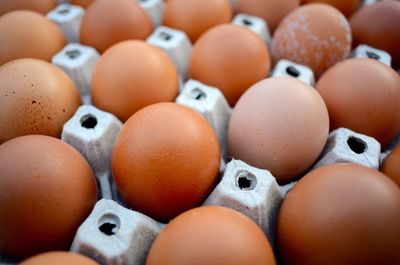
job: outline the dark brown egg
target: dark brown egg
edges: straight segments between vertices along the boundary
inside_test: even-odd
[[[333,6],[343,13],[346,17],[349,17],[358,7],[361,1],[359,0],[301,0],[302,5],[303,4],[312,3],[323,3],[328,4]]]
[[[392,151],[390,155],[387,157],[382,165],[380,170],[385,174],[395,181],[400,188],[400,144],[398,144]]]
[[[10,62],[0,67],[0,143],[19,136],[30,134],[42,134],[60,138],[64,123],[70,119],[80,104],[80,96],[75,86],[70,78],[61,70],[55,66],[47,62],[35,59],[18,59]]]
[[[1,38],[0,45],[0,65],[12,60],[20,58],[35,58],[50,61],[52,57],[64,47],[65,43],[64,35],[57,25],[50,21],[41,14],[30,11],[22,10],[8,13],[0,17],[0,34]]]
[[[317,89],[323,98],[328,108],[330,118],[331,130],[341,127],[349,128],[354,131],[374,137],[385,147],[400,130],[400,76],[392,69],[384,64],[372,59],[348,59],[334,66],[325,73],[320,79],[317,84]]]
[[[5,0],[1,0],[0,7],[0,16],[5,14],[5,13],[17,10],[29,10],[38,12],[44,14],[44,15],[54,8],[55,8],[57,4],[57,0]]]
[[[98,263],[91,259],[83,255],[71,252],[53,251],[55,252],[49,252],[37,255],[26,260],[19,264],[22,265],[56,265],[54,264],[61,265],[98,265]]]
[[[16,257],[25,258],[35,254],[53,250],[68,250],[75,234],[79,226],[88,216],[96,201],[96,182],[89,164],[80,153],[71,146],[53,137],[37,135],[30,135],[13,139],[0,146],[0,252]]]
[[[400,264],[400,253],[399,249],[400,235],[400,190],[395,183],[383,174],[375,170],[355,164],[334,164],[312,171],[301,179],[288,194],[282,205],[278,218],[277,237],[279,251],[286,265],[296,264],[309,265],[329,265],[333,264],[348,265],[375,265],[380,264],[391,265]]]
[[[254,33],[243,27],[229,24],[225,24],[213,28],[206,32],[196,43],[191,54],[189,70],[190,77],[212,86],[219,88],[223,93],[227,99],[230,105],[234,106],[241,95],[252,85],[268,76],[270,68],[270,60],[268,50],[261,38]]]
[[[213,206],[204,206],[187,211],[180,215],[169,223],[156,239],[149,253],[147,260],[146,265],[185,265],[189,264],[196,265],[235,265],[252,264],[275,265],[276,263],[271,247],[267,239],[261,230],[255,223],[245,216],[238,212],[228,208]]]

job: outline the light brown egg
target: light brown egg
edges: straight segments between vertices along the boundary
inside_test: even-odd
[[[86,8],[92,3],[96,0],[70,0],[70,3],[73,5],[78,5],[83,7]]]
[[[30,135],[16,138],[0,145],[0,252],[20,258],[24,258],[47,251],[56,250],[68,250],[76,232],[81,223],[86,219],[95,204],[97,195],[96,182],[89,164],[80,153],[71,146],[53,137],[38,135]]]
[[[207,197],[216,183],[219,172],[220,158],[219,144],[215,134],[208,121],[196,112],[186,107],[173,103],[159,103],[147,107],[137,112],[125,123],[114,144],[112,156],[112,174],[126,203],[132,208],[161,221],[166,221],[189,209],[200,205]]]
[[[21,265],[56,265],[54,264],[61,265],[98,265],[98,263],[91,259],[87,257],[77,253],[69,252],[55,251],[53,252],[49,252],[37,255],[26,260],[18,264]]]
[[[301,0],[302,5],[303,4],[312,3],[323,3],[328,4],[333,6],[343,13],[346,17],[349,17],[358,7],[360,3],[360,0]]]
[[[95,48],[102,53],[112,45],[125,40],[134,39],[139,39],[144,40],[152,31],[152,23],[147,13],[135,1],[129,0],[96,0],[87,8],[80,27],[80,37],[81,43]]]
[[[41,1],[35,0],[1,0],[0,9],[0,16],[5,14],[6,13],[17,10],[28,10],[35,11],[41,13],[45,15],[46,14],[51,10],[56,7],[57,3],[57,0],[39,0]]]
[[[400,26],[400,1],[381,1],[369,6],[363,7],[352,16],[350,20],[350,23],[353,35],[353,45],[354,47],[360,44],[367,44],[373,47],[384,50],[391,54],[394,67],[396,68],[400,67]]]
[[[80,104],[80,97],[78,92],[71,79],[60,69],[47,62],[35,59],[19,59],[10,62],[0,67],[0,129],[0,143],[19,136],[30,134],[42,134],[56,137],[60,137],[64,123],[70,119]]]
[[[381,264],[391,265],[400,264],[399,244],[400,240],[400,190],[393,181],[378,171],[356,164],[334,164],[314,170],[301,179],[289,192],[282,205],[279,214],[277,228],[277,241],[279,251],[283,258],[284,264],[289,265],[301,264],[306,265],[330,265],[334,264],[347,265],[374,265]]]
[[[166,26],[178,29],[184,31],[193,43],[207,30],[217,25],[230,22],[232,15],[232,9],[229,0],[168,0],[165,4],[163,23]]]
[[[385,160],[380,169],[381,171],[397,183],[397,184],[400,188],[400,144],[398,144],[392,151],[388,157]]]
[[[280,184],[284,184],[293,180],[313,164],[320,154],[324,147],[328,136],[329,128],[329,121],[327,109],[321,97],[315,89],[303,82],[293,78],[270,78],[259,82],[250,88],[239,100],[233,111],[229,125],[228,134],[228,141],[229,153],[233,158],[243,160],[251,165],[264,169],[270,170]]]
[[[354,131],[371,136],[378,140],[384,147],[391,141],[400,130],[400,77],[394,70],[384,64],[372,59],[348,59],[334,66],[325,73],[320,79],[317,84],[317,89],[323,98],[329,110],[331,130],[341,127],[349,128]]]
[[[284,19],[275,32],[272,42],[271,52],[275,62],[281,59],[287,59],[310,67],[318,77],[331,66],[347,57],[351,47],[351,30],[348,22],[344,16],[335,8],[325,4],[315,3],[302,6],[291,13]]]
[[[299,6],[300,0],[247,0],[237,0],[236,6],[236,10],[241,13],[245,13],[263,18],[268,23],[269,29],[273,32],[278,26],[281,20],[288,14]]]
[[[192,79],[198,80],[206,84],[219,88],[232,106],[236,103],[240,96],[252,85],[268,76],[270,68],[270,60],[268,50],[266,46],[259,36],[244,27],[229,24],[225,24],[213,28],[206,32],[197,42],[193,48],[190,60],[189,70],[189,74]]]
[[[14,11],[6,14],[0,17],[0,34],[1,38],[0,45],[0,65],[12,60],[20,58],[35,58],[50,61],[52,57],[64,47],[65,43],[64,35],[57,25],[47,19],[41,14],[35,12],[23,10],[24,11]]]
[[[179,86],[178,81],[178,75],[175,67],[169,57],[161,50],[153,46],[142,41],[125,41],[112,47],[104,53],[98,62],[93,75],[91,92],[94,105],[115,115],[121,120],[125,121],[133,114],[137,111],[146,106],[155,103],[169,101],[173,101],[177,95]]]
[[[159,234],[150,250],[147,260],[146,265],[185,265],[189,264],[196,265],[234,265],[253,264],[276,265],[275,258],[268,240],[258,226],[248,218],[237,211],[227,208],[215,206],[204,206],[187,211],[180,215],[169,223]]]

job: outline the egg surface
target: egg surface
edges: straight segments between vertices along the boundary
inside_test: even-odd
[[[5,14],[6,13],[17,10],[28,10],[35,11],[41,13],[45,15],[46,14],[54,8],[55,8],[57,4],[57,0],[39,0],[41,1],[35,0],[3,0],[1,1],[0,10],[0,16]]]
[[[96,0],[70,0],[70,3],[73,5],[78,5],[83,7],[86,8],[92,3]]]
[[[18,264],[21,265],[55,265],[53,264],[62,265],[98,265],[98,263],[91,259],[83,255],[71,252],[53,251],[55,252],[48,252],[34,256]]]
[[[398,144],[392,151],[389,156],[385,159],[380,169],[381,171],[397,183],[397,184],[400,188],[400,144]]]
[[[302,5],[303,4],[312,3],[323,3],[328,4],[333,6],[343,13],[346,17],[349,17],[358,7],[360,3],[360,0],[301,0]]]

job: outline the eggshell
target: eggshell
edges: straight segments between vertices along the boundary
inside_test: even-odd
[[[232,106],[236,103],[240,96],[252,85],[268,76],[270,69],[270,61],[268,49],[260,37],[246,28],[240,26],[228,24],[224,24],[213,28],[206,32],[197,42],[194,46],[192,52],[189,65],[189,74],[192,79],[198,80],[208,85],[219,88]]]
[[[152,32],[152,23],[147,13],[135,1],[129,0],[96,0],[87,8],[81,23],[80,32],[80,37],[81,43],[95,48],[101,53],[114,44],[125,40],[134,39],[139,39],[144,40]]]
[[[166,221],[191,208],[198,206],[209,195],[217,179],[220,161],[220,152],[217,138],[211,126],[200,114],[186,107],[173,103],[158,103],[145,108],[136,113],[125,123],[114,144],[112,156],[112,168],[113,176],[124,199],[130,207],[158,220]]]
[[[354,131],[374,137],[385,147],[400,130],[400,77],[394,70],[384,64],[372,59],[349,59],[334,66],[325,73],[320,79],[317,84],[317,89],[326,103],[329,112],[331,129],[342,127],[348,128]]]
[[[30,135],[16,138],[0,145],[0,252],[13,256],[24,258],[46,251],[55,250],[67,250],[70,245],[78,227],[89,214],[96,201],[96,183],[90,166],[80,153],[69,145],[53,137],[37,135]]]
[[[328,4],[333,6],[343,13],[346,17],[349,17],[358,7],[360,3],[360,0],[301,0],[302,5],[303,4],[312,3],[323,3]]]
[[[275,32],[273,37],[271,51],[274,61],[276,62],[281,59],[287,59],[297,63],[309,66],[314,72],[317,78],[331,66],[347,57],[351,47],[351,30],[348,22],[344,16],[335,8],[326,4],[314,3],[302,6],[291,13],[283,20]]]
[[[269,29],[273,32],[278,26],[281,20],[288,14],[299,6],[301,0],[278,0],[280,1],[272,0],[237,0],[235,9],[239,12],[248,14],[260,17],[264,19],[268,23]]]
[[[400,1],[382,1],[371,5],[363,7],[352,16],[350,20],[350,23],[353,35],[353,46],[355,47],[359,44],[367,44],[375,48],[384,50],[391,54],[394,66],[396,68],[400,67],[400,9]]]
[[[98,265],[98,263],[91,259],[83,255],[71,252],[53,251],[55,252],[49,252],[37,255],[26,260],[20,263],[20,265],[55,265],[53,264],[62,265]]]
[[[93,75],[91,91],[94,105],[115,115],[122,121],[126,121],[133,113],[150,104],[167,101],[173,101],[177,95],[179,90],[178,75],[174,65],[168,56],[161,50],[153,46],[142,41],[125,41],[112,47],[103,54],[97,64]]]
[[[41,14],[35,12],[23,10],[24,11],[14,11],[6,14],[0,17],[0,34],[1,38],[0,45],[0,65],[4,64],[9,61],[20,58],[35,58],[50,61],[53,56],[65,46],[65,39],[61,29],[52,22],[48,20]]]
[[[165,3],[163,23],[166,26],[184,31],[194,43],[200,36],[202,34],[209,29],[217,25],[230,22],[232,15],[232,9],[229,0],[170,0]]]
[[[380,169],[381,171],[397,183],[397,184],[400,188],[400,144],[398,144],[392,151],[388,157],[385,160]]]
[[[78,5],[83,7],[86,8],[92,3],[96,0],[70,0],[70,3],[73,5]]]
[[[277,239],[279,250],[283,258],[284,264],[320,265],[331,264],[351,265],[360,264],[366,265],[387,264],[400,264],[399,244],[400,240],[400,190],[395,183],[378,171],[355,164],[334,164],[312,171],[301,179],[289,192],[281,207],[278,220],[277,231]]]
[[[276,264],[273,252],[269,243],[265,236],[258,226],[248,218],[240,213],[231,209],[215,206],[205,206],[190,210],[180,215],[169,223],[156,239],[150,250],[146,265],[185,265],[187,264],[198,265],[206,264],[211,265],[232,265],[255,264],[275,265]]]
[[[24,9],[22,10],[29,10],[38,12],[44,14],[46,14],[51,10],[56,7],[57,3],[57,0],[39,0],[41,1],[35,0],[1,0],[0,9],[0,16],[12,11]]]
[[[71,79],[61,70],[47,62],[35,59],[19,59],[10,62],[0,67],[0,143],[19,136],[30,134],[42,134],[56,137],[60,137],[63,125],[73,115],[80,104],[80,97],[78,92]]]
[[[314,88],[303,82],[293,78],[283,78],[278,77],[267,79],[259,82],[250,88],[239,100],[233,111],[228,130],[228,141],[229,153],[233,158],[242,160],[253,166],[269,170],[277,179],[280,184],[288,183],[297,177],[304,171],[313,164],[320,154],[327,140],[329,129],[329,121],[327,109],[322,99]]]

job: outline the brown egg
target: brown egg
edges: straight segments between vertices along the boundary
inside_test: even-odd
[[[200,114],[186,107],[173,103],[158,103],[145,108],[136,113],[125,123],[114,144],[112,156],[112,168],[113,176],[124,199],[132,208],[159,220],[166,221],[185,211],[201,204],[210,193],[216,182],[219,172],[220,156],[219,143],[211,126]]]
[[[180,215],[169,223],[159,235],[150,250],[147,260],[146,265],[184,265],[188,264],[197,265],[232,265],[255,264],[276,265],[275,258],[268,240],[258,226],[248,218],[237,211],[227,208],[215,206],[204,206],[187,211]]]
[[[92,3],[96,0],[70,0],[70,3],[73,5],[78,5],[83,7],[86,8]]]
[[[193,48],[190,60],[189,71],[190,77],[212,86],[219,88],[232,106],[236,103],[240,96],[252,85],[268,76],[270,68],[270,60],[268,50],[266,46],[259,36],[244,27],[229,24],[225,24],[213,28],[206,32],[197,42]]]
[[[144,107],[154,103],[169,101],[173,101],[177,95],[179,90],[178,75],[175,67],[169,57],[161,50],[153,46],[142,41],[125,41],[112,47],[103,54],[97,64],[93,75],[91,92],[93,104],[100,108],[112,113],[124,122],[134,113]]]
[[[327,140],[329,129],[329,121],[327,109],[322,99],[315,89],[303,82],[293,78],[270,78],[259,82],[250,88],[239,100],[233,111],[229,125],[228,136],[229,153],[233,158],[242,160],[254,166],[265,169],[270,170],[280,184],[288,183],[293,180],[314,163],[320,154]]]
[[[355,164],[333,164],[313,171],[301,179],[288,194],[282,205],[279,215],[277,229],[277,240],[280,253],[286,265],[296,264],[309,265],[329,265],[333,264],[348,265],[375,265],[380,264],[391,265],[400,264],[399,244],[400,240],[400,190],[389,178],[375,170]]]
[[[329,112],[331,128],[332,130],[341,127],[345,127],[360,133],[366,134],[375,138],[385,147],[400,130],[400,77],[394,70],[384,64],[372,59],[349,59],[338,64],[327,71],[320,79],[317,84],[317,89],[326,103]]]
[[[400,188],[400,144],[398,144],[392,151],[390,155],[387,157],[382,165],[380,170],[385,174],[395,181]]]
[[[75,86],[70,78],[60,69],[47,62],[35,59],[19,59],[10,62],[0,67],[0,129],[0,143],[19,136],[30,134],[42,134],[56,137],[60,137],[64,123],[70,119],[80,105],[80,96]]]
[[[232,15],[232,9],[229,0],[169,0],[165,5],[163,23],[166,26],[184,31],[193,43],[207,30],[217,25],[230,22]]]
[[[38,255],[30,258],[19,264],[22,265],[56,265],[54,264],[61,265],[98,265],[98,263],[91,259],[87,257],[77,253],[69,252],[55,251],[53,252],[49,252]]]
[[[41,1],[35,0],[1,0],[0,9],[0,16],[12,11],[24,9],[22,10],[28,10],[35,11],[41,13],[45,15],[46,14],[51,10],[56,7],[57,3],[57,0],[39,0]]]
[[[56,250],[67,250],[70,245],[78,227],[88,216],[96,201],[96,182],[91,169],[88,163],[79,152],[69,145],[53,137],[38,135],[30,135],[16,138],[0,145],[0,252],[17,257],[25,258],[45,251]]]
[[[50,61],[52,57],[64,47],[65,43],[65,39],[63,34],[59,27],[52,22],[48,20],[41,14],[35,12],[22,10],[24,11],[14,11],[6,14],[0,17],[0,35],[2,40],[0,42],[0,65],[4,64],[9,61],[20,58],[35,58]]]
[[[143,40],[152,32],[152,23],[149,16],[147,14],[135,1],[129,0],[97,0],[88,7],[82,20],[80,31],[80,39],[82,44],[92,46],[102,53],[103,52],[112,45],[125,40],[134,39],[139,39]]]
[[[333,6],[343,13],[346,17],[349,17],[358,7],[360,3],[360,0],[301,0],[302,5],[303,4],[312,3],[325,3]]]
[[[302,6],[291,13],[284,19],[275,32],[273,37],[271,50],[274,61],[276,62],[281,59],[287,59],[310,67],[318,77],[331,66],[347,57],[351,47],[351,30],[348,22],[344,16],[335,8],[325,4],[316,3]]]
[[[245,13],[263,18],[268,24],[269,29],[273,32],[278,26],[281,20],[288,14],[299,6],[300,0],[278,0],[280,1],[272,0],[237,0],[236,6],[236,10],[241,13]]]
[[[396,68],[400,67],[400,9],[400,1],[382,1],[369,6],[367,6],[362,8],[353,15],[350,20],[350,23],[353,35],[353,45],[354,47],[360,44],[367,44],[376,48],[384,50],[391,54],[393,60],[393,64]]]

